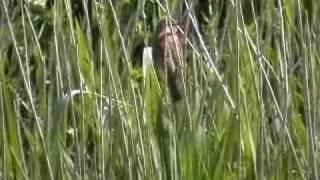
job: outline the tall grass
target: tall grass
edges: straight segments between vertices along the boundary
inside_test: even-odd
[[[199,1],[137,1],[133,0],[121,1],[92,1],[91,6],[82,6],[88,2],[68,0],[56,1],[45,0],[15,1],[1,0],[0,31],[0,179],[287,179],[319,179],[320,157],[319,125],[320,111],[320,72],[320,47],[319,24],[320,6],[317,2],[309,0],[291,1],[287,0],[211,1],[198,5]],[[152,64],[146,48],[152,44],[155,27],[159,20],[166,17],[176,18],[183,13],[179,8],[185,4],[193,29],[188,63],[183,72],[186,96],[176,104],[171,101],[165,82]],[[206,9],[206,16],[199,12]]]

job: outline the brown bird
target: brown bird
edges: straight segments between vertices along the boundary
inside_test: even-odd
[[[184,53],[185,39],[181,33],[178,28],[178,24],[174,23],[170,24],[168,21],[162,20],[164,21],[160,21],[157,27],[153,43],[153,56],[156,68],[164,70],[166,74],[168,86],[173,101],[177,101],[183,98],[183,84],[182,69],[184,62]]]

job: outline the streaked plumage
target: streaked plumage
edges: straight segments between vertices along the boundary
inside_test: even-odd
[[[172,27],[167,21],[161,21],[158,25],[155,35],[153,45],[153,56],[155,63],[156,68],[160,68],[166,72],[168,87],[172,97],[173,101],[176,101],[182,99],[183,93],[182,69],[183,61],[183,44],[181,38],[181,33],[179,32],[177,24],[172,24]]]

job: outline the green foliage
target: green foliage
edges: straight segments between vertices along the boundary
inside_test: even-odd
[[[141,52],[153,43],[156,24],[164,17],[176,19],[183,15],[183,1],[109,0],[105,1],[43,0],[12,1],[1,0],[0,7],[0,179],[217,179],[319,179],[320,155],[319,125],[320,113],[320,72],[319,2],[308,0],[293,1],[287,0],[213,1],[205,0],[189,1],[191,21],[190,38],[191,46],[187,48],[186,66],[183,70],[183,84],[185,88],[185,97],[176,103],[171,100],[166,85],[164,72],[155,68]]]

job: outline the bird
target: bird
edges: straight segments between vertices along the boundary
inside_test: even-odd
[[[158,24],[154,35],[154,39],[152,47],[152,54],[154,62],[156,69],[162,70],[165,72],[167,80],[167,84],[171,97],[174,102],[178,101],[182,99],[184,90],[183,88],[183,84],[182,69],[184,65],[184,55],[185,39],[182,34],[179,30],[179,27],[184,27],[179,25],[179,23],[169,23],[168,20],[161,20]]]

